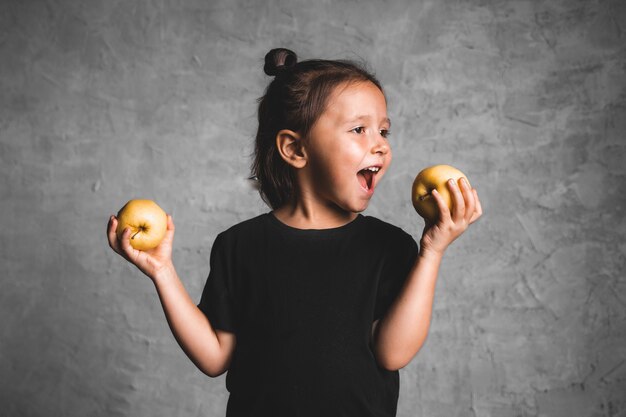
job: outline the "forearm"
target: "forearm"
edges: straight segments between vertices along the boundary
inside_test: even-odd
[[[452,203],[451,208],[435,188],[431,193],[436,202],[439,214],[436,224],[426,224],[420,243],[420,253],[399,295],[383,318],[374,329],[373,343],[374,353],[379,364],[386,369],[399,369],[407,365],[424,344],[430,325],[433,302],[437,277],[443,254],[447,247],[466,230],[469,225],[482,216],[482,209],[476,190],[472,188],[464,178],[457,182],[453,179],[448,180],[448,187],[452,195]]]
[[[175,338],[185,353],[199,369],[207,375],[214,376],[223,373],[228,358],[224,357],[225,353],[221,348],[216,332],[205,315],[192,300],[184,287],[173,266],[171,268],[167,268],[153,280],[163,308],[169,326]]]
[[[437,277],[441,260],[441,255],[421,252],[411,270],[403,288],[385,316],[380,321],[374,333],[374,352],[379,364],[387,369],[394,370],[399,369],[407,365],[423,345],[426,339],[430,324]]]

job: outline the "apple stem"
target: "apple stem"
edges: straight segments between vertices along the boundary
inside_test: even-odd
[[[135,236],[141,232],[141,230],[137,231],[134,235],[131,236],[131,240],[135,238]]]

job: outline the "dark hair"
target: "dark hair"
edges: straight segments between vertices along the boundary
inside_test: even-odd
[[[268,86],[263,97],[259,98],[258,119],[259,124],[255,142],[254,160],[251,169],[253,178],[257,180],[262,199],[272,208],[276,209],[291,201],[295,197],[296,189],[295,175],[292,167],[283,160],[276,147],[276,136],[281,129],[288,129],[298,133],[305,138],[326,107],[329,97],[336,87],[344,83],[370,81],[383,91],[379,81],[361,65],[352,61],[342,60],[321,60],[317,59],[298,62],[296,54],[288,49],[278,48],[268,52],[265,57],[264,73],[275,77]]]

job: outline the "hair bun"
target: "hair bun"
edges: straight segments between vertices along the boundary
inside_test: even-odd
[[[266,55],[265,58],[264,72],[270,76],[274,76],[285,70],[294,66],[297,62],[297,55],[291,50],[283,48],[278,48],[270,50]]]

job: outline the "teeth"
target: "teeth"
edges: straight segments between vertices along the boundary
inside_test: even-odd
[[[377,172],[381,169],[378,167],[369,167],[364,170],[367,170],[373,172]]]

